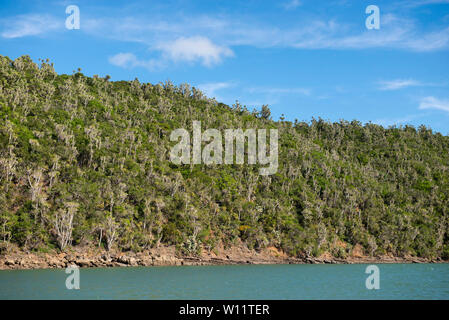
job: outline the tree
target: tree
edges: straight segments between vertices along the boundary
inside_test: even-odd
[[[108,214],[105,225],[107,249],[109,251],[112,249],[113,245],[117,238],[117,234],[119,226],[119,225],[115,220],[115,218],[111,215],[113,214]]]
[[[368,255],[383,254],[448,257],[449,239],[448,197],[449,183],[449,137],[422,126],[417,129],[411,126],[385,128],[377,124],[343,120],[333,123],[320,119],[290,122],[282,116],[281,121],[273,121],[270,109],[266,104],[257,112],[251,113],[237,101],[233,107],[208,98],[199,91],[186,85],[141,83],[137,81],[111,81],[106,78],[88,77],[79,72],[69,75],[57,75],[48,60],[38,68],[28,56],[13,60],[0,55],[0,241],[17,244],[22,250],[56,245],[64,249],[73,242],[100,246],[104,241],[106,249],[135,250],[166,244],[195,251],[221,243],[231,246],[237,239],[249,247],[260,248],[273,244],[291,255],[317,255],[325,251],[343,257],[359,244]],[[170,133],[177,128],[190,128],[192,118],[201,121],[204,127],[222,130],[234,128],[279,129],[279,163],[276,173],[266,177],[258,176],[258,164],[196,165],[177,165],[169,161],[171,146]]]
[[[262,119],[269,120],[271,117],[271,112],[268,106],[269,105],[262,105],[261,112],[260,110],[260,115]]]
[[[74,216],[78,209],[79,204],[75,202],[64,202],[64,208],[59,209],[56,213],[53,223],[55,228],[59,246],[61,250],[64,250],[68,244],[70,244],[72,239],[73,223]]]
[[[4,171],[4,176],[6,183],[6,192],[7,192],[9,188],[9,184],[11,181],[16,172],[16,168],[18,163],[17,159],[14,153],[10,150],[8,157],[4,158],[0,158],[0,166],[2,166]]]

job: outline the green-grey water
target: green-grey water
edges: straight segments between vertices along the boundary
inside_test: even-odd
[[[380,274],[380,290],[368,290],[364,284],[369,275],[365,273],[366,265],[258,265],[212,266],[150,267],[80,269],[80,290],[68,290],[65,283],[68,276],[63,269],[54,270],[24,270],[0,271],[0,299],[449,299],[449,264],[379,264]]]

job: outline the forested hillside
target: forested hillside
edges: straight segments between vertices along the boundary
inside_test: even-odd
[[[294,256],[316,256],[326,252],[344,259],[358,243],[367,255],[389,254],[449,259],[449,138],[424,127],[385,128],[375,124],[363,125],[358,121],[331,123],[319,119],[308,122],[272,121],[267,106],[262,112],[250,111],[238,103],[228,106],[206,97],[198,90],[187,85],[141,83],[137,80],[112,82],[108,77],[86,77],[79,70],[71,75],[58,75],[49,61],[41,61],[39,66],[26,56],[13,60],[0,55],[0,253],[15,245],[27,250],[65,250],[71,246],[98,246],[137,251],[163,244],[175,245],[184,254],[197,254],[201,249],[212,250],[220,243],[231,247],[238,238],[250,248],[276,247]],[[279,132],[279,168],[275,175],[259,176],[258,165],[175,165],[170,162],[170,133],[177,128],[191,129],[193,120],[201,121],[202,127],[222,130],[230,128],[277,128]]]

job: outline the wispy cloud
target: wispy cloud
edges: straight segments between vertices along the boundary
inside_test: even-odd
[[[139,59],[132,53],[119,53],[115,55],[108,58],[109,63],[116,66],[124,68],[128,68],[141,67],[145,68],[151,71],[155,70],[158,67],[162,67],[161,62],[153,59],[147,60],[143,60]]]
[[[59,28],[62,29],[64,28],[63,21],[59,20],[52,16],[44,14],[27,14],[8,18],[6,19],[2,19],[0,23],[5,27],[1,33],[1,37],[10,39],[15,38],[19,38],[29,36],[35,36],[40,35]]]
[[[214,97],[218,100],[226,100],[220,95],[220,91],[227,89],[233,89],[233,94],[238,96],[239,95],[243,96],[254,95],[258,98],[263,98],[264,103],[274,104],[278,103],[281,97],[289,95],[296,95],[309,96],[311,93],[311,89],[299,87],[288,88],[264,86],[253,86],[249,87],[230,81],[227,82],[214,82],[201,84],[197,86],[210,97]],[[261,101],[253,101],[245,103],[247,105],[261,105]],[[237,88],[237,92],[235,92],[234,88]]]
[[[214,97],[220,100],[217,96],[217,91],[228,88],[232,87],[234,84],[230,82],[215,82],[213,83],[207,83],[198,85],[198,88],[204,92],[207,96],[212,98]]]
[[[311,92],[311,90],[307,88],[298,87],[292,88],[287,88],[267,87],[251,87],[246,89],[248,92],[252,93],[256,93],[277,94],[299,94],[308,96]]]
[[[403,43],[406,47],[415,51],[430,51],[442,49],[444,48],[447,49],[449,45],[449,27],[445,28],[445,29],[424,34],[420,37],[415,37],[408,40]]]
[[[114,65],[117,66],[127,68],[125,67],[135,66],[139,64],[139,62],[135,55],[131,53],[119,53],[109,58],[109,62]]]
[[[434,109],[449,112],[449,100],[445,100],[436,98],[432,96],[428,96],[423,98],[422,99],[420,103],[419,108],[420,109]]]
[[[378,119],[374,121],[373,122],[373,123],[381,125],[385,127],[389,127],[389,126],[406,124],[423,116],[422,114],[413,114],[400,118],[394,118],[396,119],[390,118]]]
[[[304,33],[300,36],[298,36],[296,41],[291,44],[293,47],[306,49],[357,49],[380,48],[389,48],[402,49],[416,51],[431,51],[441,49],[447,49],[449,46],[449,27],[440,30],[423,32],[419,31],[414,21],[391,14],[384,14],[381,18],[381,29],[375,31],[367,30],[357,34],[350,34],[348,25],[342,24],[335,21],[321,22],[318,21],[304,29]]]
[[[406,0],[408,1],[404,1],[396,3],[396,5],[403,7],[413,8],[423,6],[437,4],[449,4],[449,0]]]
[[[295,9],[296,8],[302,5],[301,1],[297,0],[290,0],[290,1],[283,3],[283,7],[287,10]]]
[[[261,48],[274,47],[285,47],[303,49],[350,49],[389,48],[418,51],[431,51],[449,48],[449,27],[443,23],[425,29],[401,10],[402,6],[395,6],[390,12],[382,11],[380,30],[366,30],[350,21],[342,21],[334,16],[324,14],[320,17],[300,16],[295,23],[288,25],[270,23],[269,20],[261,20],[255,15],[244,15],[208,14],[186,15],[179,13],[124,16],[89,16],[85,14],[82,21],[82,31],[92,35],[124,41],[138,42],[160,51],[172,60],[198,62],[209,67],[233,55],[232,46],[252,46]],[[43,34],[59,27],[63,28],[63,15],[59,20],[51,16],[29,14],[12,17],[0,21],[3,26],[1,37],[11,38]],[[449,0],[417,0],[406,2],[414,6],[449,3]],[[299,0],[286,0],[283,4],[285,8],[296,8],[303,3]]]
[[[431,109],[439,110],[444,111],[449,113],[449,100],[439,99],[432,96],[422,97],[419,107],[420,110]],[[410,123],[413,121],[426,116],[426,113],[421,113],[417,114],[413,114],[409,115],[399,118],[388,118],[378,119],[372,122],[381,125],[386,127],[394,125],[398,125]]]
[[[421,83],[415,80],[411,79],[395,79],[397,80],[385,81],[381,81],[379,82],[380,88],[380,90],[396,90],[412,86],[417,86],[421,85]]]
[[[429,51],[449,48],[449,27],[440,27],[439,29],[425,30],[420,29],[415,20],[389,13],[381,15],[381,30],[366,30],[357,28],[350,22],[343,22],[331,17],[311,20],[310,18],[299,19],[294,25],[283,27],[259,20],[255,17],[232,17],[224,15],[194,16],[177,16],[168,21],[163,17],[153,18],[151,25],[138,18],[125,17],[115,19],[107,18],[88,21],[84,20],[84,30],[94,34],[126,41],[140,42],[164,51],[174,59],[198,60],[205,64],[212,64],[225,57],[232,56],[232,46],[252,46],[261,48],[274,47],[285,47],[303,49],[348,49],[391,48],[418,51]],[[181,45],[189,50],[185,54],[180,49]]]

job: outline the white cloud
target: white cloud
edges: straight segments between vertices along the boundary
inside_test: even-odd
[[[445,100],[436,98],[432,96],[428,96],[423,98],[422,99],[419,106],[419,109],[434,109],[441,110],[447,112],[449,112],[449,100]]]
[[[112,64],[123,68],[144,67],[151,71],[164,68],[172,62],[199,62],[208,67],[210,67],[221,62],[224,57],[230,57],[234,55],[232,51],[228,48],[223,46],[219,46],[213,43],[208,39],[204,37],[195,37],[185,38],[181,37],[174,41],[170,42],[165,42],[157,45],[152,48],[153,51],[161,51],[161,56],[155,59],[143,60],[138,58],[132,53],[119,53],[109,58],[108,61]]]
[[[411,79],[395,79],[397,80],[385,81],[381,81],[379,82],[380,86],[380,90],[396,90],[412,86],[417,86],[421,85],[421,83],[415,80]]]
[[[174,41],[162,43],[156,46],[157,49],[162,51],[164,57],[175,62],[185,61],[188,62],[194,62],[199,61],[204,65],[209,67],[213,65],[221,62],[224,57],[231,57],[235,55],[232,50],[224,46],[220,46],[215,44],[206,37],[196,36],[187,38],[183,37],[179,38]]]
[[[216,95],[216,92],[220,90],[228,88],[233,86],[233,83],[227,82],[217,82],[215,83],[207,83],[198,85],[198,88],[204,92],[208,97],[214,97],[218,99]]]
[[[63,22],[49,15],[33,14],[29,14],[25,15],[21,15],[2,20],[2,25],[6,25],[6,27],[1,34],[2,37],[11,39],[14,38],[19,38],[27,36],[34,36],[42,34],[60,28],[62,31],[64,27]]]

